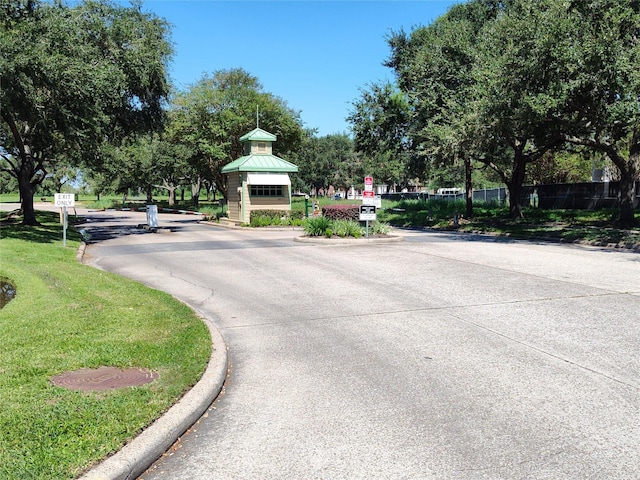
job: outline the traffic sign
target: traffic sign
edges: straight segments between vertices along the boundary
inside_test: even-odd
[[[361,205],[359,212],[359,221],[376,221],[376,207],[372,205]]]
[[[363,199],[366,198],[373,198],[375,195],[373,191],[365,191],[367,190],[363,191]]]
[[[71,193],[54,193],[54,202],[55,206],[62,207],[63,213],[62,224],[63,222],[63,246],[66,247],[67,216],[67,207],[75,207],[75,194]]]
[[[372,192],[373,190],[373,177],[367,176],[364,180],[365,188],[365,192]]]
[[[54,193],[54,202],[55,206],[64,207],[71,207],[75,206],[75,194],[71,193]]]
[[[362,205],[372,205],[378,207],[376,208],[380,208],[382,207],[381,198],[380,196],[372,196],[370,197],[363,197],[362,201]]]

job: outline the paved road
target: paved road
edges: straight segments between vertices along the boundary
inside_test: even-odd
[[[146,480],[184,479],[639,479],[640,471],[640,253],[404,231],[405,242],[391,244],[319,245],[294,242],[297,231],[232,230],[194,223],[189,217],[160,216],[161,225],[174,227],[174,233],[146,234],[130,226],[145,222],[134,214],[110,214],[110,218],[88,224],[100,227],[86,252],[96,265],[169,292],[214,319],[230,349],[231,371],[224,391],[205,417],[142,477]]]

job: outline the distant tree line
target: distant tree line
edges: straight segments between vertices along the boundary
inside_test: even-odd
[[[474,186],[507,185],[512,216],[522,216],[519,198],[524,183],[586,180],[593,165],[612,164],[621,186],[619,223],[629,226],[634,222],[634,183],[640,174],[640,74],[638,70],[640,18],[640,3],[633,0],[473,0],[458,4],[428,26],[393,33],[387,38],[391,53],[384,63],[394,71],[395,81],[365,85],[347,118],[352,131],[318,137],[313,129],[305,128],[298,113],[286,101],[265,91],[257,78],[241,68],[215,71],[179,92],[171,88],[166,71],[172,55],[168,22],[144,11],[139,1],[127,7],[105,0],[67,4],[40,0],[9,0],[0,7],[0,118],[0,189],[19,188],[25,224],[36,225],[33,195],[45,187],[55,191],[80,178],[94,193],[144,191],[150,200],[156,191],[165,190],[173,203],[178,189],[191,188],[193,202],[197,206],[201,190],[226,197],[226,180],[220,169],[242,155],[239,137],[258,126],[278,136],[273,152],[300,166],[292,185],[300,191],[359,188],[366,174],[390,188],[465,186],[468,193],[468,214],[472,214],[471,193]]]

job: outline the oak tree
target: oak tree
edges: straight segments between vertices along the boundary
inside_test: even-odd
[[[141,4],[134,2],[130,8],[103,0],[89,0],[69,6],[61,1],[13,0],[4,3],[0,13],[0,47],[3,53],[0,57],[0,113],[0,168],[17,179],[22,200],[23,224],[37,225],[33,204],[34,193],[50,172],[54,171],[58,162],[90,164],[101,161],[100,148],[105,142],[118,142],[131,133],[154,129],[162,115],[162,105],[168,92],[167,66],[171,53],[168,23],[152,14],[143,12]]]

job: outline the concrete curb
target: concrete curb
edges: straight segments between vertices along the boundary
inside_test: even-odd
[[[393,243],[400,242],[404,240],[403,236],[392,235],[394,236],[376,237],[346,238],[328,238],[320,236],[299,236],[292,239],[296,242],[329,245],[355,245],[368,244]]]
[[[222,390],[228,372],[228,354],[226,344],[222,336],[210,319],[191,307],[208,327],[213,345],[213,352],[204,373],[198,383],[164,414],[115,454],[107,458],[80,477],[79,480],[129,480],[137,478],[174,444],[177,439],[203,415]],[[83,241],[75,257],[82,263],[87,243]]]
[[[202,317],[209,328],[214,346],[214,350],[205,372],[198,383],[161,417],[115,454],[102,462],[81,477],[80,480],[128,480],[137,478],[171,447],[175,441],[203,415],[216,398],[222,389],[227,374],[228,362],[227,348],[223,338],[210,321]]]
[[[561,238],[545,236],[532,236],[512,234],[503,234],[488,232],[463,231],[426,228],[415,230],[443,234],[453,234],[461,236],[471,235],[495,239],[500,239],[546,243],[583,246],[604,248],[623,251],[640,252],[640,243],[632,244],[611,243],[605,242],[582,240],[569,240]]]

